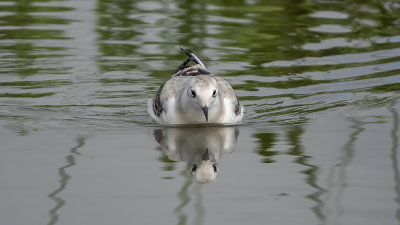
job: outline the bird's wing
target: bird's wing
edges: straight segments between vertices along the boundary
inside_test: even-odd
[[[199,67],[203,74],[210,74],[210,73],[207,69],[202,61],[192,52],[188,49],[180,48],[189,58],[184,61],[178,68],[175,72],[173,76],[177,76],[182,75],[182,71],[183,71],[188,68],[192,68],[189,66],[187,66],[192,60],[195,64],[195,66],[199,65]]]
[[[160,86],[157,92],[153,102],[153,109],[154,113],[158,118],[164,110],[163,109],[163,105],[161,99],[161,95],[163,88],[165,84],[164,84]]]
[[[192,58],[192,59],[196,64],[200,64],[206,71],[207,69],[204,64],[190,49],[186,49],[180,48],[185,54]]]
[[[179,72],[174,74],[174,76],[189,76],[206,75],[211,75],[211,73],[207,70],[202,67],[200,66],[202,65],[197,64],[197,65],[189,67],[186,68],[180,71]]]
[[[189,82],[190,77],[173,77],[164,84],[160,86],[154,99],[153,104],[153,110],[155,114],[155,115],[159,117],[163,111],[165,112],[168,110],[166,104],[167,101],[173,98],[177,98],[178,96],[187,86]]]
[[[242,107],[241,107],[238,99],[237,98],[233,89],[229,84],[229,83],[224,80],[224,79],[215,76],[214,78],[217,82],[219,94],[223,99],[227,99],[232,103],[234,112],[237,115],[241,114]]]

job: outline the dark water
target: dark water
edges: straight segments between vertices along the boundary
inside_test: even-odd
[[[400,224],[399,126],[400,56],[400,3],[394,0],[302,1],[287,0],[275,1],[110,1],[104,0],[32,1],[0,1],[0,223],[9,225],[32,224],[309,224]],[[180,46],[188,47],[201,57],[212,72],[223,77],[231,83],[246,109],[243,125],[235,128],[217,128],[212,132],[202,129],[189,130],[190,137],[178,136],[186,131],[158,128],[146,113],[146,102],[171,75],[185,57],[178,50]],[[185,151],[185,141],[201,148],[213,146],[213,154],[218,157],[219,172],[217,181],[211,184],[198,184],[192,180],[187,165],[196,161],[201,153]],[[178,147],[167,152],[160,143],[175,143]],[[163,142],[152,135],[163,131]],[[228,144],[235,148],[223,149]]]

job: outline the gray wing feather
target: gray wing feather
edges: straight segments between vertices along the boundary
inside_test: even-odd
[[[173,76],[194,76],[202,74],[210,74],[210,73],[207,69],[202,61],[192,52],[188,49],[182,48],[180,48],[189,58],[184,61],[178,68],[175,72]],[[196,70],[199,72],[197,73],[186,74],[188,73],[187,69],[192,70]],[[188,65],[192,60],[195,64],[195,66],[188,66]]]
[[[171,98],[177,98],[179,94],[183,91],[188,84],[190,77],[188,76],[178,76],[172,78],[162,85],[160,87],[157,92],[153,102],[153,110],[155,114],[155,115],[159,117],[162,113],[162,112],[166,112],[168,111],[167,106],[165,103]]]
[[[214,78],[217,82],[219,90],[219,93],[225,98],[231,99],[235,106],[233,110],[234,110],[235,114],[238,115],[240,114],[242,109],[241,108],[239,100],[238,100],[232,87],[223,79],[219,77],[214,77]]]
[[[196,65],[194,66],[188,67],[184,69],[179,71],[173,75],[173,77],[180,76],[189,76],[206,75],[212,75],[209,71],[205,69],[201,66],[200,65]]]
[[[159,117],[164,110],[162,105],[161,98],[161,93],[163,88],[165,84],[161,85],[156,94],[156,95],[154,99],[153,106],[153,110],[155,114],[155,115]]]
[[[239,100],[237,98],[237,104],[235,106],[235,114],[238,115],[241,113],[241,108]]]

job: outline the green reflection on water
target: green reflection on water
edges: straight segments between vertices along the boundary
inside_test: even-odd
[[[55,93],[0,93],[0,97],[13,98],[37,98],[49,96],[53,95]]]
[[[177,48],[183,46],[193,49],[217,74],[232,80],[232,86],[237,90],[240,101],[248,107],[248,123],[291,121],[280,116],[310,115],[335,108],[346,107],[363,99],[347,100],[337,98],[340,94],[359,93],[366,95],[365,100],[376,93],[397,92],[399,88],[395,80],[399,74],[399,55],[389,51],[400,49],[399,8],[391,1],[340,1],[330,2],[295,0],[274,1],[268,0],[254,1],[194,1],[176,2],[154,1],[149,2],[98,0],[93,2],[95,20],[87,21],[92,25],[95,50],[82,64],[94,64],[94,68],[84,72],[91,75],[85,77],[78,68],[76,60],[81,60],[78,46],[65,44],[84,37],[72,37],[66,34],[73,33],[74,23],[85,23],[84,19],[80,20],[69,17],[65,13],[79,11],[65,3],[57,4],[51,1],[12,1],[13,4],[0,6],[0,27],[0,41],[4,41],[0,63],[2,74],[19,77],[15,79],[0,80],[0,86],[10,89],[1,92],[2,97],[43,97],[66,90],[62,87],[79,86],[81,80],[72,78],[80,75],[91,88],[85,96],[87,102],[75,105],[136,105],[135,111],[143,117],[147,116],[143,100],[153,95],[159,85],[169,78],[184,57]],[[19,89],[33,89],[48,88],[47,93],[19,93]],[[322,95],[329,96],[327,100],[311,100]],[[70,99],[70,93],[63,94],[62,100]],[[115,104],[103,103],[103,101],[119,101]],[[59,79],[52,77],[56,75],[67,75]],[[287,99],[294,100],[290,105],[286,104]],[[60,105],[74,105],[73,101]],[[135,121],[140,125],[144,121]]]
[[[264,156],[263,161],[265,163],[272,163],[276,161],[272,157],[276,155],[280,153],[279,152],[270,150],[270,148],[272,148],[274,144],[277,140],[277,134],[275,133],[259,133],[254,136],[257,138],[260,145],[258,152],[263,158]]]
[[[393,91],[400,91],[400,83],[393,83],[395,84],[390,84],[378,86],[373,87],[371,90],[374,91],[380,91],[384,92]]]
[[[6,82],[2,82],[0,83],[0,87],[3,86],[14,86],[19,87],[22,89],[28,89],[45,88],[49,88],[58,86],[63,85],[67,85],[72,83],[69,81],[52,80],[48,80],[46,81],[26,81]]]
[[[0,30],[0,40],[4,41],[2,47],[4,56],[1,56],[0,68],[6,73],[13,74],[13,73],[23,77],[31,76],[36,74],[53,73],[63,73],[66,67],[51,67],[40,65],[39,60],[66,56],[66,53],[56,54],[51,53],[55,51],[63,51],[67,49],[66,47],[51,46],[50,44],[41,45],[37,42],[41,40],[67,40],[71,38],[64,36],[64,31],[62,27],[52,28],[47,28],[48,25],[55,25],[62,26],[70,23],[71,21],[58,16],[50,15],[46,15],[46,13],[65,12],[73,10],[73,8],[57,6],[34,5],[38,2],[44,3],[48,1],[31,1],[24,0],[20,1],[12,1],[13,4],[0,6],[0,12],[4,13],[0,18],[0,26],[6,26]]]
[[[133,41],[137,35],[141,33],[137,28],[139,21],[130,17],[134,12],[134,3],[131,1],[98,1],[98,8],[97,8],[99,17],[97,29],[96,30],[98,34],[98,41],[99,51],[102,57],[106,56],[111,57],[125,57],[132,56],[138,47],[135,43],[124,43],[121,41]],[[108,71],[128,71],[133,70],[138,67],[130,59],[116,60],[108,58],[99,58],[98,63],[101,71],[105,72]],[[115,41],[111,43],[105,41]]]
[[[233,86],[234,89],[239,90],[246,90],[250,91],[257,90],[261,87],[271,87],[281,89],[286,89],[299,87],[318,84],[323,83],[329,83],[330,81],[325,80],[315,81],[317,80],[306,79],[302,79],[296,80],[290,79],[287,81],[277,81],[268,83],[266,82],[250,81],[246,81],[246,84],[236,85]]]

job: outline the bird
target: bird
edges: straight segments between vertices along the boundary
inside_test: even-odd
[[[148,99],[148,113],[156,123],[163,125],[205,124],[224,124],[228,125],[240,123],[244,114],[244,108],[240,103],[236,96],[233,88],[223,78],[216,76],[209,71],[201,60],[189,49],[180,48],[188,57],[178,68],[169,80],[160,86],[154,99]],[[189,63],[194,64],[189,67]]]

